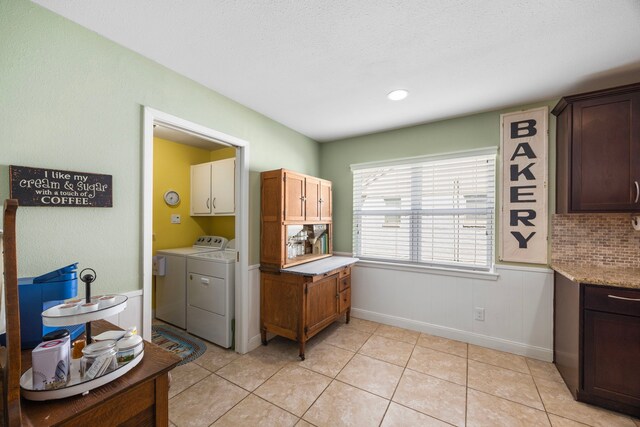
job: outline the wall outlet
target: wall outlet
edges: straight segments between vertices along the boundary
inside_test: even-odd
[[[181,222],[181,215],[177,214],[172,214],[171,217],[171,223],[174,224],[180,224]]]
[[[485,319],[485,310],[484,308],[476,307],[474,310],[474,319],[477,321],[484,321]]]

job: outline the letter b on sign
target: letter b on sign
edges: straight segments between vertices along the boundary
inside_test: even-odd
[[[514,139],[527,137],[531,137],[537,134],[536,124],[537,124],[536,120],[532,119],[514,122],[511,123],[511,139]]]

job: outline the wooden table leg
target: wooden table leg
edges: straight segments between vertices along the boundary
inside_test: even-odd
[[[156,402],[155,403],[155,426],[165,426],[169,425],[168,396],[169,387],[168,374],[166,373],[156,378],[155,383]]]

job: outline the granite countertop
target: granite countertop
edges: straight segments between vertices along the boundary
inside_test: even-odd
[[[303,275],[307,276],[320,275],[330,271],[334,270],[356,263],[360,259],[351,257],[337,256],[333,256],[319,260],[298,265],[280,270],[284,273]]]
[[[552,263],[551,268],[555,271],[574,281],[584,283],[625,288],[640,289],[640,268],[606,266],[580,265],[565,263]]]

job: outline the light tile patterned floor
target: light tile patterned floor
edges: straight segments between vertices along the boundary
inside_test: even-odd
[[[176,426],[384,426],[532,426],[565,427],[575,426],[640,427],[640,420],[574,401],[553,364],[360,319],[353,318],[351,323],[337,322],[308,342],[305,362],[297,358],[298,347],[296,343],[277,337],[246,355],[239,355],[210,344],[205,355],[172,371],[169,408],[170,422]]]

